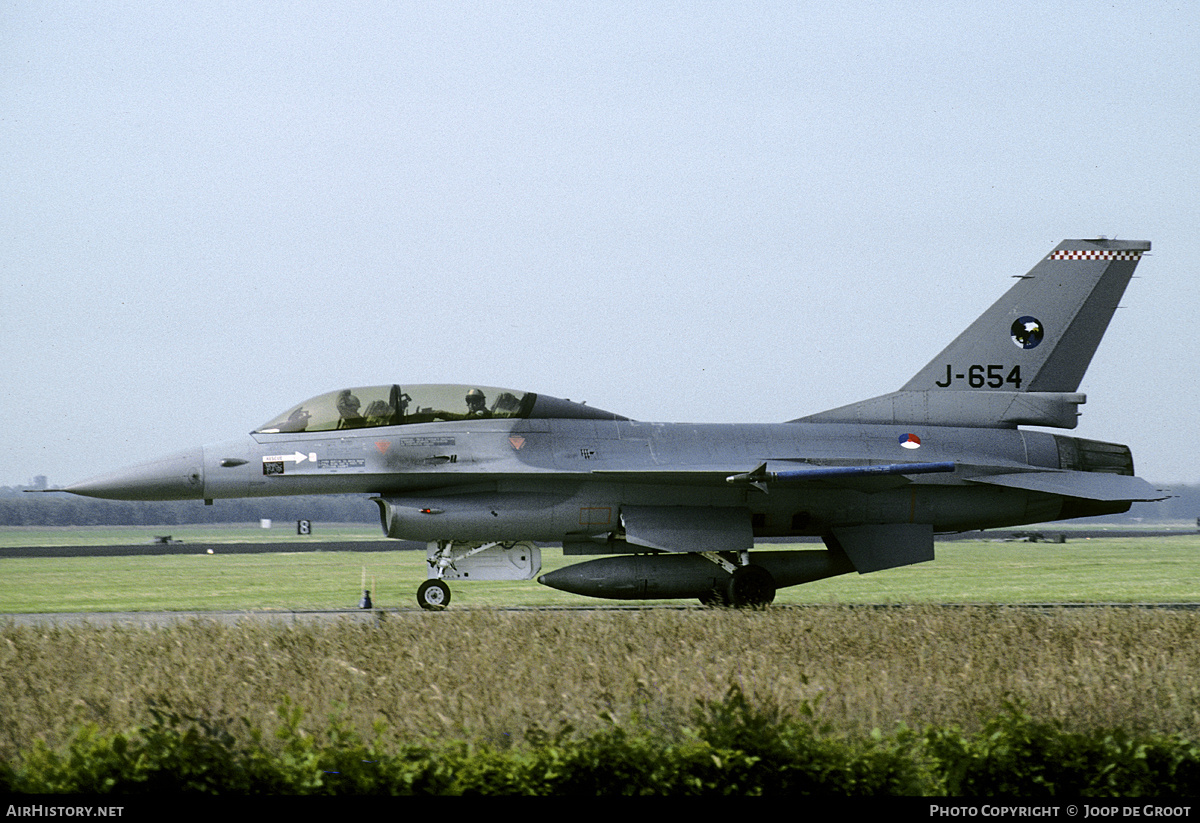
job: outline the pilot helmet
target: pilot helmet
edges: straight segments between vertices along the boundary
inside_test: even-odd
[[[467,393],[465,399],[468,407],[483,407],[486,403],[486,398],[483,392],[477,388],[472,388]]]
[[[336,400],[336,407],[340,415],[344,418],[358,416],[361,403],[359,399],[349,390],[343,390],[339,394]]]

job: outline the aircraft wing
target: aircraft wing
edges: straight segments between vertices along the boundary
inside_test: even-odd
[[[743,551],[753,547],[754,541],[749,510],[744,508],[714,508],[679,506],[625,506],[621,515],[628,543],[662,551],[680,553],[703,551]],[[833,528],[831,537],[846,554],[860,574],[932,560],[934,556],[933,528],[926,524],[885,524]]]
[[[970,477],[963,478],[969,482],[1001,486],[1092,500],[1144,502],[1168,499],[1171,495],[1155,488],[1144,479],[1133,476],[1096,472],[1049,470]]]
[[[754,543],[750,512],[745,507],[725,508],[682,506],[624,506],[620,512],[628,543],[667,552],[740,551],[750,549]],[[688,472],[647,471],[643,472],[599,471],[592,473],[623,482],[724,483],[752,485],[765,493],[772,482],[793,485],[807,483],[829,484],[861,491],[877,491],[910,482],[903,475],[954,471],[954,462],[850,466],[812,466],[796,470],[768,472],[764,462],[753,471],[730,475],[727,471],[700,470]],[[911,535],[905,530],[915,528],[906,524],[901,526],[848,528],[834,531],[844,549],[862,572],[932,558],[932,528],[918,525],[919,534]],[[901,563],[893,558],[910,542],[913,550],[902,552],[906,559]],[[898,549],[897,540],[904,544]]]
[[[765,462],[750,472],[730,473],[729,469],[704,467],[690,470],[598,470],[590,473],[600,478],[622,482],[688,485],[704,485],[722,483],[751,485],[765,492],[771,484],[799,485],[810,484],[872,492],[903,486],[910,482],[906,476],[911,475],[955,471],[955,462],[948,461],[932,463],[911,463],[846,466],[826,466],[814,465],[803,468],[776,472],[767,472]]]

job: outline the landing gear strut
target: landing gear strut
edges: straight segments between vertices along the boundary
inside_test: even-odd
[[[449,605],[451,598],[449,586],[444,582],[443,578],[448,568],[453,568],[454,562],[452,551],[452,541],[437,541],[436,548],[427,557],[427,561],[436,576],[421,583],[417,591],[417,601],[421,608],[428,610],[443,610]]]

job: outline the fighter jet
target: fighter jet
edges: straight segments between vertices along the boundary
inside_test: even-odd
[[[1028,426],[1073,429],[1085,398],[1079,384],[1142,254],[1150,242],[1099,239],[1063,241],[897,392],[776,424],[649,423],[544,394],[488,386],[394,384],[337,389],[290,407],[247,435],[81,482],[63,489],[74,494],[126,500],[168,500],[346,493],[371,494],[387,537],[427,542],[428,577],[416,594],[421,607],[440,610],[450,603],[449,580],[528,579],[579,595],[618,599],[698,598],[702,603],[757,607],[772,602],[778,589],[852,572],[862,574],[934,560],[934,535],[1122,512],[1134,502],[1168,497],[1135,474],[1131,451],[1121,445],[1022,428]],[[602,556],[541,575],[541,543],[561,543],[565,556]],[[756,539],[819,536],[824,549],[759,550]]]

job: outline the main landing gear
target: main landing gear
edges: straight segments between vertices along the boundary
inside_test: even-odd
[[[772,575],[765,568],[755,565],[745,565],[738,568],[731,576],[727,585],[727,594],[729,602],[735,607],[763,607],[773,602],[776,594],[776,587]]]
[[[702,552],[702,556],[724,569],[730,576],[723,586],[718,585],[700,597],[700,602],[707,606],[731,606],[735,608],[759,608],[767,606],[775,599],[776,587],[774,579],[770,572],[761,566],[750,564],[749,552],[741,552],[738,557],[740,565],[735,564],[714,552]]]

